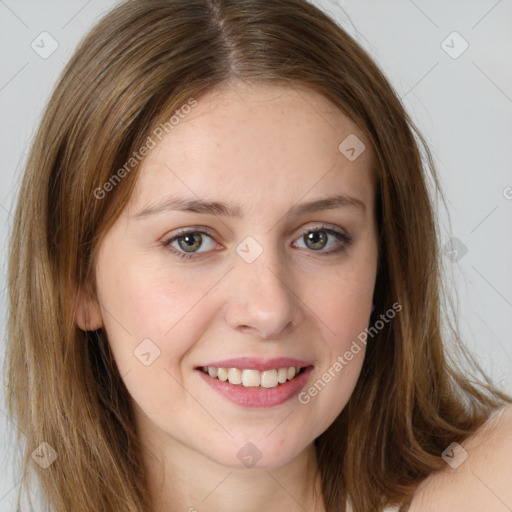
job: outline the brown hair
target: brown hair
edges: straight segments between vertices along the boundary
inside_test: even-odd
[[[95,194],[147,139],[153,129],[191,98],[199,99],[205,92],[233,80],[305,87],[323,95],[358,124],[370,139],[377,159],[378,192],[376,204],[380,235],[374,318],[398,301],[403,310],[380,330],[368,346],[361,374],[349,402],[331,426],[316,441],[324,502],[327,512],[343,511],[348,497],[355,512],[377,511],[387,504],[407,504],[420,481],[445,464],[439,455],[449,444],[471,435],[499,407],[512,399],[497,390],[462,346],[454,322],[448,332],[441,334],[443,298],[438,232],[425,172],[428,167],[438,194],[439,188],[430,152],[383,74],[358,44],[327,15],[303,0],[132,0],[120,4],[97,24],[77,48],[51,98],[30,152],[19,195],[11,242],[8,276],[10,309],[7,361],[9,412],[25,435],[21,473],[27,490],[32,451],[43,441],[55,448],[59,458],[45,470],[34,466],[45,497],[56,512],[122,511],[149,512],[151,508],[130,398],[111,356],[103,330],[82,332],[75,324],[75,288],[95,295],[94,274],[95,255],[104,234],[116,219],[134,190],[138,164],[101,200]],[[482,383],[464,375],[444,349],[453,340],[465,362],[484,377]]]

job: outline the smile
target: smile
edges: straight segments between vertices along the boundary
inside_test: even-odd
[[[298,366],[289,366],[261,371],[254,369],[224,368],[225,367],[202,367],[201,370],[212,378],[235,385],[246,387],[274,388],[296,378],[305,369]]]
[[[196,368],[196,373],[208,388],[219,394],[233,403],[246,408],[267,408],[281,405],[297,396],[307,383],[314,369],[314,365],[300,366],[286,366],[279,364],[273,369],[269,363],[259,365],[264,367],[259,370],[255,368],[244,368],[242,363],[239,368],[232,366],[201,366]]]

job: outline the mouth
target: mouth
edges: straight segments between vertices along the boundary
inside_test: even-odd
[[[264,408],[280,405],[297,395],[306,384],[314,369],[312,362],[288,358],[280,358],[264,361],[252,358],[238,358],[210,363],[196,367],[197,374],[208,387],[233,403],[243,407]]]

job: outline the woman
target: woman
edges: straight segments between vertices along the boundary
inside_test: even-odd
[[[301,0],[204,1],[134,0],[120,4],[94,27],[74,54],[50,101],[29,157],[16,211],[9,266],[10,304],[8,362],[9,411],[26,435],[23,475],[31,462],[46,499],[55,511],[305,510],[309,511],[472,510],[496,510],[512,502],[506,470],[511,453],[512,399],[494,388],[487,378],[479,385],[448,357],[441,331],[441,289],[436,224],[417,141],[422,144],[436,185],[430,154],[387,81],[365,52],[323,12]]]

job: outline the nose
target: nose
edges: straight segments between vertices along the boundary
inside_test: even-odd
[[[299,325],[303,316],[303,311],[298,286],[292,282],[286,269],[277,255],[268,250],[262,253],[254,262],[248,263],[238,256],[235,258],[234,269],[229,273],[228,294],[228,301],[225,308],[225,320],[230,327],[238,331],[255,335],[266,340],[274,339],[284,335],[287,330]]]

